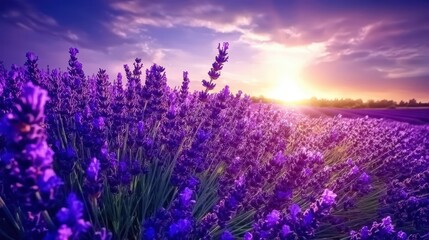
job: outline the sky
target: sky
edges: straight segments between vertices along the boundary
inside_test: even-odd
[[[183,71],[188,71],[192,90],[202,90],[201,80],[209,78],[207,74],[217,52],[217,43],[230,42],[229,60],[225,65],[221,77],[217,82],[216,91],[228,84],[233,92],[240,90],[254,96],[263,96],[288,101],[314,97],[331,99],[336,98],[408,100],[412,98],[425,102],[429,102],[429,1],[367,0],[295,0],[236,0],[222,1],[186,0],[133,0],[40,0],[36,1],[16,0],[1,0],[0,5],[0,58],[8,68],[12,64],[24,64],[26,52],[31,51],[39,56],[39,66],[44,67],[67,69],[68,49],[73,46],[79,49],[78,59],[82,62],[86,74],[95,74],[99,68],[106,69],[112,81],[123,68],[124,63],[131,65],[136,57],[141,58],[145,69],[154,63],[165,66],[170,87],[180,86]]]

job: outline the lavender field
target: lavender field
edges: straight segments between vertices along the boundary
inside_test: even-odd
[[[270,105],[252,105],[250,97],[242,92],[232,93],[227,86],[221,89],[215,85],[228,58],[228,42],[218,46],[218,53],[208,73],[209,80],[203,80],[204,91],[189,92],[189,73],[184,72],[181,88],[168,87],[164,68],[159,65],[143,66],[141,59],[124,66],[125,75],[108,76],[102,68],[95,74],[84,72],[85,67],[79,60],[79,50],[70,47],[67,71],[39,68],[37,55],[29,52],[24,66],[13,65],[10,69],[0,65],[0,108],[2,121],[0,126],[0,239],[246,239],[429,239],[429,125],[414,125],[402,122],[356,116],[352,118],[335,116],[320,118]]]
[[[310,117],[334,117],[340,115],[346,118],[359,118],[366,117],[396,121],[403,122],[420,125],[425,124],[429,124],[429,108],[409,108],[387,109],[354,109],[332,108],[310,107],[299,107],[295,110],[306,115]]]

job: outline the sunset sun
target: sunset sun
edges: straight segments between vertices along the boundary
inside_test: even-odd
[[[285,102],[289,102],[296,101],[304,99],[308,97],[300,84],[298,76],[285,76],[280,78],[279,77],[278,84],[268,93],[268,97],[284,101]]]
[[[286,102],[291,102],[311,98],[310,93],[303,74],[306,68],[320,53],[324,51],[325,47],[323,44],[311,44],[304,46],[295,46],[287,47],[276,44],[268,45],[263,44],[257,47],[264,48],[265,53],[261,55],[264,69],[270,69],[270,71],[265,73],[269,81],[269,85],[263,93],[264,97],[280,100]]]

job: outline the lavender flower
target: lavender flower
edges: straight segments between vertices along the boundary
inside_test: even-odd
[[[92,200],[99,198],[101,194],[102,188],[102,183],[103,179],[100,178],[100,161],[96,158],[95,157],[91,159],[91,160],[86,171],[86,180],[84,184],[84,187],[85,191]]]
[[[366,226],[362,227],[359,232],[353,231],[350,232],[351,240],[370,239],[406,239],[408,234],[404,233],[406,232],[400,231],[396,234],[395,233],[394,226],[392,222],[391,216],[387,216],[381,220],[381,223],[375,222],[374,221],[370,229],[368,226]]]
[[[179,194],[179,200],[182,207],[186,208],[188,207],[195,202],[192,200],[193,191],[187,187]]]
[[[38,63],[37,65],[38,57],[32,52],[27,52],[27,55],[26,53],[27,60],[25,64],[27,68],[27,72],[26,73],[28,77],[29,80],[33,82],[32,83],[36,85],[40,85],[41,81],[40,77],[40,71],[38,68]]]
[[[246,232],[244,235],[243,239],[246,240],[252,240],[253,239],[253,235],[249,232]]]
[[[111,115],[110,108],[110,102],[111,98],[109,93],[110,83],[108,79],[108,75],[106,74],[106,70],[102,69],[99,69],[97,76],[96,94],[95,105],[93,111],[94,112],[96,117],[102,117],[106,120],[109,120]]]
[[[69,68],[68,68],[70,76],[75,76],[81,78],[85,78],[85,75],[82,69],[82,65],[77,59],[77,53],[79,53],[79,50],[76,48],[70,48],[69,51],[70,57],[69,64]]]
[[[321,204],[323,204],[327,206],[331,206],[335,203],[335,199],[337,196],[337,194],[333,193],[331,190],[327,189],[325,189],[322,195],[321,200]]]
[[[397,234],[397,236],[398,240],[406,240],[407,238],[407,234],[404,232],[403,231],[399,231]]]
[[[98,178],[99,173],[100,169],[100,164],[97,158],[92,158],[90,163],[86,172],[87,174],[88,179],[90,179],[92,181],[96,181]]]
[[[266,216],[266,218],[265,222],[266,222],[268,226],[272,226],[276,224],[277,224],[280,219],[280,212],[278,210],[274,210]]]
[[[212,65],[212,67],[208,73],[209,77],[210,77],[210,81],[204,80],[202,80],[202,84],[205,89],[204,91],[200,92],[199,96],[200,100],[204,101],[207,99],[208,93],[209,91],[213,90],[216,85],[213,81],[217,80],[220,76],[220,72],[223,68],[223,64],[228,61],[227,51],[229,47],[229,43],[225,42],[224,42],[222,46],[222,48],[220,44],[218,46],[218,54],[215,58],[215,62]]]
[[[226,230],[221,234],[220,239],[221,240],[233,240],[234,238],[234,237],[230,231]]]
[[[276,153],[273,157],[271,161],[273,165],[280,166],[281,166],[287,161],[287,157],[284,156],[282,151],[280,151]]]
[[[56,147],[55,151],[56,153],[54,157],[54,161],[58,164],[58,173],[63,176],[71,173],[72,170],[74,166],[78,159],[77,154],[74,148],[69,146],[68,146],[64,149],[61,148],[59,141],[57,141],[55,145]]]
[[[60,225],[55,233],[49,233],[45,238],[45,240],[58,239],[78,239],[82,234],[86,232],[91,228],[91,224],[83,219],[83,213],[84,207],[82,202],[78,200],[75,194],[71,193],[67,199],[67,207],[64,207],[59,210],[56,216],[58,221]]]
[[[287,238],[291,233],[294,233],[291,230],[290,226],[286,224],[284,226],[283,224],[281,231],[281,235],[283,238]]]
[[[37,212],[42,210],[50,204],[55,198],[56,189],[63,183],[56,175],[52,168],[53,156],[53,151],[47,146],[45,131],[42,126],[44,118],[44,107],[48,99],[47,92],[39,87],[32,85],[34,84],[30,82],[23,86],[22,95],[15,107],[14,111],[6,116],[1,125],[0,131],[6,136],[7,143],[7,151],[2,158],[3,164],[7,166],[4,174],[8,176],[6,180],[5,184],[15,196],[23,207],[33,212]]]
[[[180,91],[180,98],[182,102],[185,100],[188,94],[189,85],[190,81],[188,76],[188,72],[186,71],[184,71],[183,74],[183,80]]]
[[[178,239],[180,235],[181,236],[187,236],[185,235],[192,231],[192,222],[187,219],[179,219],[179,220],[171,225],[170,225],[168,234],[171,240],[172,239]]]
[[[154,117],[155,119],[160,120],[165,112],[167,111],[167,106],[165,101],[168,95],[166,91],[167,85],[166,86],[167,80],[166,75],[164,67],[155,64],[150,67],[146,72],[146,76],[145,85],[142,90],[141,95],[142,100],[139,104],[146,105],[145,111],[145,115]]]

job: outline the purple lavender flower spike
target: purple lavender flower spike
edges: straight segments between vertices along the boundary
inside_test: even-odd
[[[40,77],[40,71],[37,64],[38,58],[33,52],[27,52],[26,56],[27,58],[27,60],[25,64],[27,68],[27,69],[26,73],[30,81],[31,81],[36,85],[40,85],[41,81]]]
[[[360,169],[359,168],[358,166],[354,165],[350,171],[351,172],[349,173],[354,175],[358,173]]]
[[[34,86],[32,82],[28,82],[22,89],[22,95],[15,107],[13,112],[7,115],[0,126],[0,130],[5,135],[7,142],[7,147],[6,160],[3,164],[9,165],[5,170],[4,174],[8,177],[4,184],[9,187],[11,192],[21,205],[31,212],[38,212],[43,210],[54,201],[56,190],[62,183],[52,168],[53,158],[53,152],[47,144],[45,130],[42,126],[45,117],[44,112],[45,105],[48,99],[47,92],[39,87]]]
[[[102,131],[104,130],[106,126],[105,121],[103,117],[98,117],[93,120],[93,126],[94,128],[99,130]]]
[[[182,206],[186,207],[192,204],[192,199],[193,191],[187,187],[179,194],[179,196],[180,202]]]
[[[217,80],[220,76],[220,70],[224,69],[223,68],[223,64],[228,61],[227,51],[229,47],[229,43],[225,42],[224,42],[222,46],[222,48],[220,44],[218,46],[218,54],[215,58],[215,62],[212,65],[212,67],[208,73],[210,79],[209,81],[205,80],[202,80],[202,84],[205,89],[205,90],[199,93],[199,99],[202,101],[206,101],[208,92],[214,89],[216,85],[213,81]]]
[[[268,226],[272,226],[276,224],[277,224],[280,219],[280,212],[277,210],[272,210],[266,217],[265,222],[266,222]]]
[[[67,207],[64,207],[59,210],[56,216],[58,220],[61,225],[60,229],[64,229],[69,228],[72,232],[73,236],[77,237],[81,234],[87,231],[91,226],[91,224],[83,219],[83,214],[84,206],[82,202],[78,200],[75,194],[71,193],[67,199]]]
[[[175,237],[179,235],[187,235],[185,234],[191,232],[192,228],[192,222],[187,219],[179,219],[177,222],[170,225],[168,235],[169,233],[169,237],[173,239],[177,239]]]
[[[71,228],[70,228],[66,225],[61,225],[58,230],[56,236],[49,237],[49,233],[47,237],[45,237],[45,240],[51,239],[60,240],[68,240],[73,236],[73,232]]]
[[[60,175],[63,175],[70,174],[73,168],[73,167],[77,160],[77,154],[74,148],[69,146],[68,146],[64,149],[58,149],[61,147],[58,147],[56,151],[57,153],[55,156],[55,161],[58,165]],[[57,142],[58,146],[61,143]]]
[[[152,227],[150,227],[146,229],[144,233],[144,239],[155,239],[156,235],[155,229]]]
[[[394,227],[392,223],[391,217],[389,216],[388,216],[382,219],[382,226],[385,232],[386,231],[388,233],[393,233],[394,231]]]
[[[297,215],[301,212],[301,208],[296,204],[292,204],[289,208],[290,213],[292,221],[296,221],[297,217]]]
[[[91,159],[90,163],[86,172],[87,174],[87,178],[94,182],[97,181],[99,175],[100,167],[100,163],[98,159],[94,157],[94,158]]]
[[[12,140],[15,144],[37,143],[43,141],[46,137],[44,131],[41,126],[45,117],[44,113],[45,105],[49,98],[46,91],[38,87],[36,87],[31,83],[27,83],[22,89],[22,95],[18,103],[15,107],[14,113],[8,114],[6,117],[6,125],[2,128],[7,138]]]
[[[132,176],[130,172],[130,169],[129,164],[124,161],[120,161],[119,163],[118,170],[118,177],[122,185],[126,185],[130,184],[132,180]]]
[[[370,182],[370,178],[368,174],[364,172],[359,176],[359,181],[363,184],[368,184]]]
[[[407,235],[405,232],[401,231],[400,230],[397,234],[397,236],[398,240],[406,240],[408,236]]]
[[[273,157],[271,161],[273,165],[278,166],[282,166],[287,160],[288,159],[284,156],[282,151],[280,151],[276,153]]]
[[[337,196],[337,194],[336,194],[330,190],[329,189],[325,189],[322,195],[322,204],[324,204],[328,206],[332,206],[336,202],[335,199]]]
[[[380,223],[377,222],[373,222],[372,226],[369,228],[368,226],[364,226],[359,230],[361,231],[351,231],[350,234],[351,240],[377,239],[407,239],[407,235],[404,231],[399,231],[396,235],[395,232],[394,226],[390,216],[386,216],[388,217],[383,218]]]
[[[367,239],[369,236],[369,230],[367,226],[364,226],[361,230],[360,232],[362,240],[363,239]]]
[[[246,240],[253,240],[253,236],[250,232],[246,232],[244,235],[243,239]]]
[[[27,60],[33,62],[38,60],[38,57],[32,52],[27,52],[26,54]]]
[[[234,237],[230,231],[226,230],[221,234],[220,239],[221,240],[233,240],[234,238]]]
[[[281,236],[284,238],[285,238],[290,234],[292,233],[291,229],[289,225],[286,224],[282,226],[281,232]]]
[[[109,89],[111,85],[108,79],[108,76],[105,69],[99,69],[96,80],[96,94],[94,110],[96,117],[102,117],[106,119],[104,120],[109,120],[111,115],[110,108],[110,103],[111,97],[109,93]]]
[[[188,73],[189,72],[185,71],[183,73],[183,79],[180,91],[180,98],[182,102],[185,100],[188,94],[190,79],[189,81]]]
[[[80,51],[76,48],[70,48],[69,50],[70,58],[69,63],[69,67],[68,69],[71,76],[75,76],[81,78],[85,78],[85,75],[82,69],[82,65],[77,59],[77,57],[76,57],[79,52]]]

